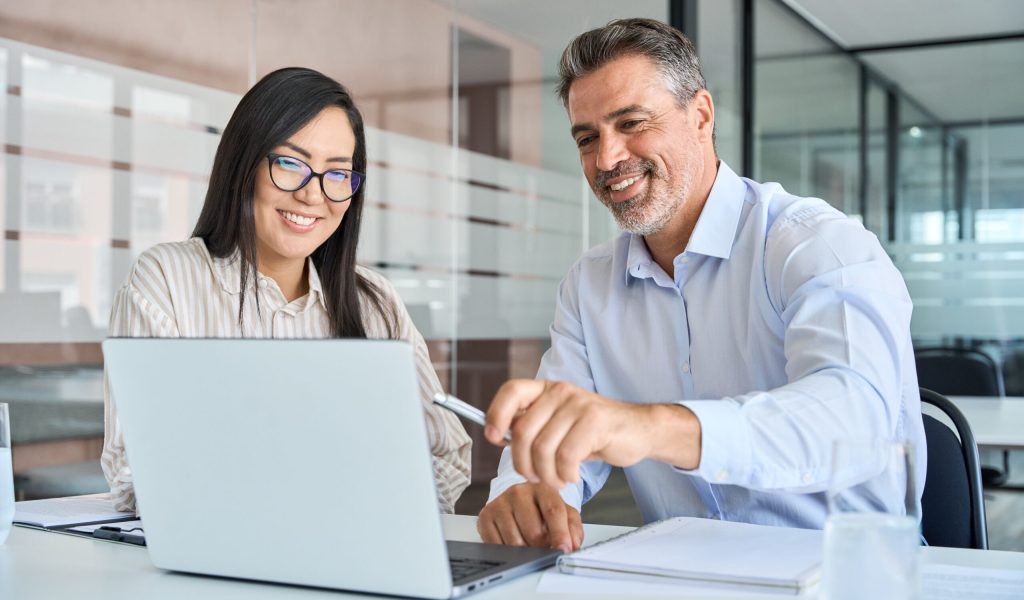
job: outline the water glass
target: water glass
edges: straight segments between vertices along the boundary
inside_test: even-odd
[[[0,402],[0,546],[4,543],[8,537],[14,517],[15,506],[11,452],[10,426],[8,405]]]
[[[828,500],[828,513],[824,534],[824,557],[821,596],[822,600],[915,600],[919,593],[919,556],[920,552],[919,505],[914,476],[913,449],[909,443],[871,440],[838,440],[833,445]]]

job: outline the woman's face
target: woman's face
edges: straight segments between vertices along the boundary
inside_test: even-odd
[[[258,269],[266,274],[303,268],[307,258],[336,231],[351,203],[351,199],[341,202],[332,201],[324,195],[319,178],[313,176],[302,188],[290,192],[279,189],[271,178],[267,160],[263,160],[257,169],[254,203]],[[328,107],[272,152],[283,157],[279,161],[293,168],[298,164],[288,159],[298,159],[319,173],[335,169],[351,169],[355,145],[355,136],[345,111],[336,107]],[[284,181],[279,175],[278,182]]]

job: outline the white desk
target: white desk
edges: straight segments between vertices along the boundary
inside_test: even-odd
[[[950,396],[949,398],[965,416],[970,425],[977,443],[979,447],[1024,450],[1024,397],[1005,397],[1001,398],[962,396]],[[935,415],[930,409],[925,412]]]
[[[0,598],[7,600],[50,600],[58,598],[73,598],[111,600],[144,598],[150,600],[321,599],[364,597],[354,594],[171,573],[154,568],[143,548],[15,527],[5,546],[0,546]],[[924,562],[988,568],[1024,569],[1024,553],[933,548],[924,548]],[[516,600],[544,597],[554,600],[592,600],[591,596],[541,595],[535,591],[540,574],[530,574],[470,597],[482,600]],[[475,517],[446,515],[444,523],[448,539],[479,541],[475,528]],[[628,528],[588,524],[585,528],[587,544],[610,537]]]

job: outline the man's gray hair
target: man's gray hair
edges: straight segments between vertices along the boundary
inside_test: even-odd
[[[574,39],[563,52],[559,64],[559,83],[556,91],[564,106],[568,107],[569,89],[574,81],[589,74],[615,59],[631,55],[643,55],[653,60],[664,79],[668,89],[676,98],[679,106],[686,106],[698,91],[707,88],[695,49],[691,41],[678,30],[662,22],[650,19],[632,18],[612,21],[605,26],[585,32]]]

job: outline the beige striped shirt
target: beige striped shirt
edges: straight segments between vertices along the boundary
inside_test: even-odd
[[[319,278],[313,264],[309,263],[309,293],[289,303],[273,279],[258,274],[256,282],[250,282],[244,309],[244,332],[238,323],[238,305],[240,290],[240,260],[212,258],[201,239],[195,238],[183,242],[159,244],[140,255],[126,281],[114,296],[108,335],[122,337],[216,337],[323,338],[331,336],[328,315]],[[431,403],[431,396],[442,388],[430,361],[424,340],[412,322],[394,287],[382,275],[358,266],[358,272],[382,290],[385,302],[393,306],[398,322],[398,337],[411,343],[414,348],[420,390],[431,449],[439,505],[444,512],[453,513],[455,502],[469,482],[471,441],[458,419]],[[105,383],[105,437],[101,463],[117,509],[134,510],[135,502],[131,469],[127,463],[122,434],[117,418],[115,403]],[[387,338],[387,328],[383,317],[363,298],[363,319],[368,338]],[[258,314],[254,297],[259,294],[260,310]],[[363,460],[358,457],[345,457],[341,459]]]

